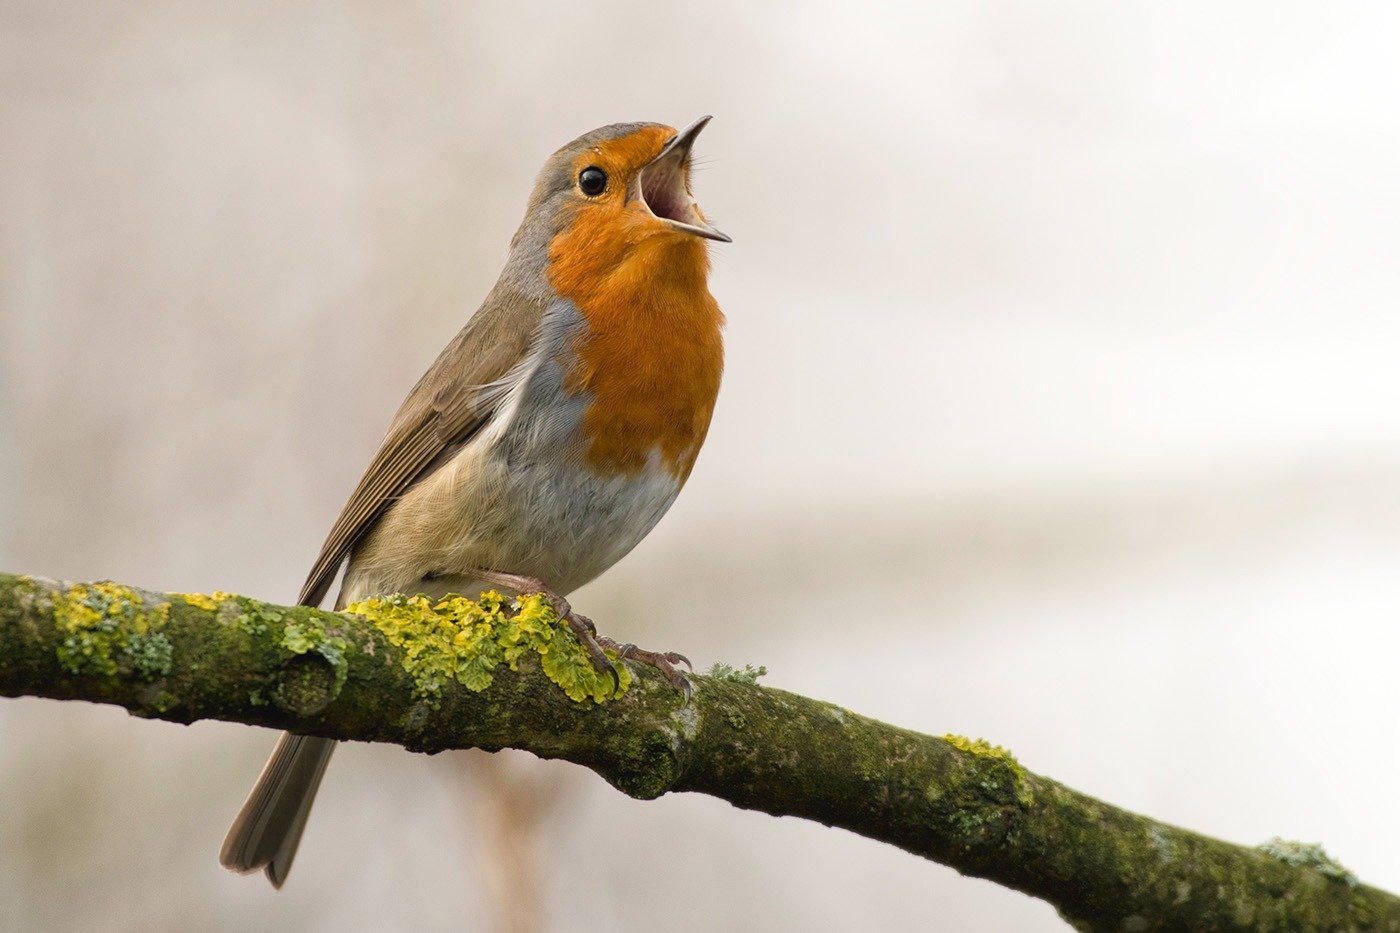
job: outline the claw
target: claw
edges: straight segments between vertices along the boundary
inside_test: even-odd
[[[693,670],[688,659],[684,656],[674,652],[655,652],[642,649],[631,643],[619,644],[603,635],[599,642],[614,648],[623,659],[636,661],[655,668],[674,688],[683,693],[685,702],[689,702],[693,694],[693,688],[688,678],[673,666],[677,663],[684,663]]]

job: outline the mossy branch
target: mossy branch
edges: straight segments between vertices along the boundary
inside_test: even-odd
[[[1358,882],[1317,848],[1279,842],[1250,849],[1195,834],[1114,807],[1027,771],[1008,752],[979,740],[928,736],[880,723],[830,704],[757,685],[751,675],[697,676],[689,704],[649,669],[622,670],[622,690],[614,694],[611,678],[597,679],[577,646],[541,600],[430,603],[401,598],[358,605],[364,616],[268,604],[230,594],[159,594],[110,583],[72,584],[0,573],[0,693],[118,704],[136,715],[184,723],[210,718],[350,740],[390,742],[418,751],[513,747],[587,766],[626,794],[643,799],[683,790],[710,794],[743,808],[810,819],[843,828],[1044,899],[1082,930],[1400,930],[1400,898]]]

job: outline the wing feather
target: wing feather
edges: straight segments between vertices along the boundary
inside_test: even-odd
[[[426,372],[402,404],[376,454],[331,529],[301,591],[299,602],[306,605],[320,605],[342,564],[358,542],[397,498],[444,462],[443,454],[464,444],[489,421],[510,389],[510,376],[521,373],[543,316],[544,305],[517,292],[502,293],[499,286]]]

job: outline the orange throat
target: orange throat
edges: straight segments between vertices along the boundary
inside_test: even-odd
[[[721,330],[723,316],[706,285],[709,262],[704,242],[687,233],[655,230],[656,218],[629,210],[624,219],[582,211],[550,242],[548,278],[556,293],[577,305],[589,328],[572,349],[577,356],[567,368],[566,391],[593,396],[584,418],[588,466],[601,475],[640,475],[654,456],[679,483],[687,479],[708,429],[720,383],[723,361]]]

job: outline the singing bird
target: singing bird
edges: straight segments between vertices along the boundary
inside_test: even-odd
[[[337,608],[375,595],[397,593],[478,593],[487,588],[545,593],[602,670],[611,671],[602,647],[615,645],[568,605],[567,594],[598,576],[632,550],[668,510],[688,477],[709,426],[721,379],[723,315],[708,289],[708,240],[730,241],[707,221],[690,192],[691,148],[709,116],[680,131],[654,123],[615,124],[589,132],[553,153],[539,175],[500,277],[482,304],[410,392],[324,544],[301,590],[299,603],[319,606],[344,564]],[[335,741],[284,733],[223,843],[221,864],[239,873],[263,869],[276,888],[284,883]],[[656,667],[679,688],[687,688],[676,654],[645,651],[620,645],[623,655]]]

